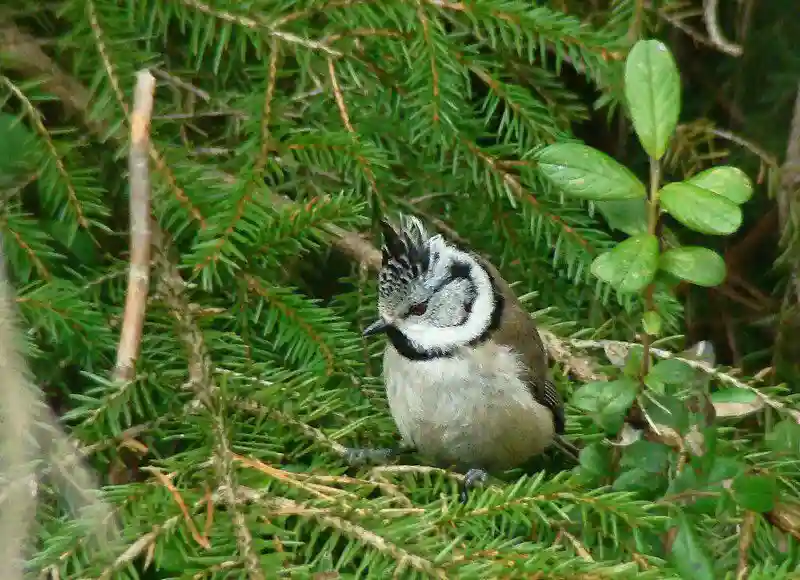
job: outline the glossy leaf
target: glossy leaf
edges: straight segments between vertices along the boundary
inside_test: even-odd
[[[647,204],[646,199],[635,199],[614,200],[606,201],[599,201],[594,204],[606,220],[610,228],[621,231],[631,236],[647,232],[648,227],[647,218]]]
[[[649,156],[659,159],[663,156],[677,124],[681,107],[680,78],[677,66],[671,53],[663,42],[656,40],[640,40],[634,45],[627,58],[625,68],[625,95],[634,128],[642,146]]]
[[[673,543],[671,553],[673,564],[681,576],[687,580],[715,580],[715,575],[711,559],[707,553],[703,544],[697,537],[693,525],[683,513],[677,513],[678,532]]]
[[[670,249],[660,256],[659,268],[681,279],[703,287],[713,287],[722,283],[726,275],[726,266],[722,257],[713,250],[698,246],[688,246]]]
[[[539,172],[552,182],[564,193],[573,197],[596,201],[644,198],[646,194],[644,185],[631,171],[606,154],[583,144],[568,142],[561,142],[545,147],[537,156]]]
[[[687,183],[709,190],[728,199],[739,206],[749,200],[753,192],[752,184],[748,176],[740,169],[730,166],[717,166],[704,171],[692,177]]]
[[[664,186],[660,192],[660,201],[663,208],[678,221],[696,232],[713,235],[727,235],[733,233],[742,225],[742,212],[738,205],[721,195],[685,182],[676,182]]]
[[[766,475],[755,475],[741,474],[734,478],[732,485],[732,489],[735,500],[742,508],[760,513],[767,512],[773,509],[778,492],[776,482],[773,477]]]
[[[654,279],[658,266],[658,241],[655,236],[647,234],[641,234],[627,239],[619,244],[613,249],[596,257],[591,266],[591,273],[601,280],[610,284],[621,293],[634,293],[643,289]]]

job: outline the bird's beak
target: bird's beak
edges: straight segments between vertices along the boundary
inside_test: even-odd
[[[371,324],[363,330],[362,336],[369,336],[382,333],[387,331],[390,326],[391,325],[381,318]]]

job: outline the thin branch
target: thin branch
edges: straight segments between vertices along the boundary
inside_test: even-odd
[[[791,408],[779,401],[763,393],[758,389],[736,378],[733,374],[724,372],[703,361],[684,358],[664,349],[651,348],[650,353],[658,358],[679,360],[692,368],[703,372],[714,378],[731,386],[753,392],[764,404],[776,410],[790,414],[796,421],[800,422],[800,411]],[[606,340],[592,340],[572,339],[567,341],[573,348],[582,349],[604,348],[609,347],[627,350],[636,345],[622,341]]]
[[[328,66],[329,76],[334,96],[343,124],[352,137],[354,144],[358,142],[357,134],[352,124],[340,85],[337,78],[334,60],[328,57]],[[386,207],[380,195],[372,169],[368,160],[360,154],[356,154],[356,159],[364,172],[373,194],[381,207]]]
[[[714,46],[724,53],[737,57],[742,55],[743,51],[742,47],[727,40],[722,33],[718,21],[718,0],[704,0],[703,6],[704,8],[703,16],[705,25]]]
[[[198,0],[181,0],[186,5],[192,7],[201,12],[223,21],[235,24],[252,29],[266,30],[270,36],[288,43],[298,45],[313,50],[322,52],[328,55],[338,57],[343,56],[341,52],[332,48],[325,43],[311,39],[303,38],[292,33],[277,29],[275,23],[268,23],[244,16],[234,14],[230,12],[222,10],[216,10]]]
[[[688,25],[684,22],[685,14],[681,17],[661,8],[655,8],[649,1],[645,5],[648,10],[656,12],[658,16],[666,22],[684,33],[697,43],[705,45],[713,48],[717,48],[716,44],[710,39],[700,33]]]
[[[749,510],[745,512],[739,535],[738,558],[738,562],[736,580],[745,580],[748,576],[748,553],[754,538],[755,517],[755,513]]]
[[[363,527],[338,516],[316,512],[311,512],[311,516],[324,526],[334,529],[347,536],[355,538],[383,554],[390,557],[398,563],[398,573],[408,566],[436,578],[447,578],[445,571],[429,560],[411,553],[381,536]],[[296,512],[304,509],[302,504],[285,498],[273,498],[268,501],[281,509]]]
[[[153,244],[159,249],[156,253],[156,261],[161,271],[159,282],[159,289],[178,326],[178,333],[188,353],[189,359],[189,385],[197,395],[198,400],[205,405],[213,420],[213,434],[216,440],[215,457],[214,463],[216,474],[226,494],[225,500],[230,506],[239,551],[251,580],[264,580],[265,576],[260,567],[257,554],[254,550],[252,536],[248,528],[244,515],[235,505],[236,482],[232,464],[233,458],[223,416],[214,403],[219,392],[212,375],[212,362],[207,350],[205,339],[185,298],[184,291],[186,284],[182,278],[177,266],[168,259],[166,235],[153,223]]]
[[[266,165],[271,145],[271,135],[270,128],[271,114],[274,94],[277,78],[277,67],[279,52],[279,43],[274,38],[270,44],[270,55],[268,67],[268,81],[262,109],[261,130],[261,146],[260,155],[257,161],[256,168],[256,175],[260,174]]]
[[[148,162],[149,140],[149,130],[153,107],[155,79],[149,71],[143,69],[137,75],[131,120],[131,144],[129,150],[130,210],[130,240],[131,244],[128,282],[121,334],[114,374],[115,380],[128,381],[133,379],[136,360],[140,350],[149,286],[150,252],[150,187]]]

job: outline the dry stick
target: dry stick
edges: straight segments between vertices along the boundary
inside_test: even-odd
[[[135,363],[140,350],[149,286],[150,254],[150,186],[148,165],[149,155],[149,128],[153,107],[155,79],[148,70],[138,71],[131,118],[131,140],[129,153],[130,211],[130,263],[125,307],[114,375],[115,380],[130,381],[134,376]]]
[[[39,403],[35,389],[28,379],[28,368],[18,348],[20,336],[14,323],[14,306],[5,270],[4,255],[0,239],[0,372],[3,382],[0,392],[0,486],[0,560],[4,569],[3,577],[9,580],[22,580],[24,563],[27,553],[28,533],[34,519],[37,501],[36,492],[36,479],[32,463],[37,453],[27,436],[35,427],[36,408]]]
[[[743,51],[742,47],[727,40],[722,33],[719,27],[717,9],[718,0],[704,0],[703,5],[704,9],[703,18],[712,43],[721,51],[732,56],[741,56]]]

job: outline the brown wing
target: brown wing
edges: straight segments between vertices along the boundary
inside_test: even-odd
[[[565,429],[565,418],[563,402],[549,377],[549,367],[547,354],[533,319],[520,305],[514,292],[494,266],[481,256],[475,256],[492,276],[496,287],[504,297],[504,310],[499,327],[491,337],[497,343],[512,347],[521,357],[527,369],[527,384],[532,394],[539,403],[549,408],[553,414],[554,425],[556,433],[563,434]]]

